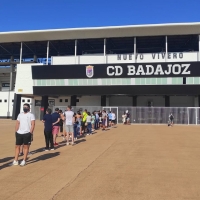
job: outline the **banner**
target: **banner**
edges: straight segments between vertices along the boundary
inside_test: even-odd
[[[150,63],[116,64],[111,64],[77,65],[50,65],[32,66],[32,78],[35,79],[78,79],[101,78],[138,78],[145,77],[143,78],[154,77],[200,77],[200,62],[169,63],[163,62],[165,63]]]

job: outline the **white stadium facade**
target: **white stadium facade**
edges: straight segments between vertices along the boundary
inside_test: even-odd
[[[152,121],[152,114],[146,122],[143,116],[142,112],[150,112],[149,109],[159,108],[160,111],[153,110],[160,115],[168,108],[166,115],[175,108],[179,109],[176,114],[182,116],[178,123],[199,123],[200,113],[198,109],[200,105],[200,23],[182,23],[176,24],[143,25],[85,28],[45,30],[8,32],[0,32],[0,117],[16,119],[21,107],[25,103],[31,103],[31,110],[39,120],[42,117],[47,107],[59,107],[64,109],[67,105],[71,105],[75,108],[84,108],[93,105],[93,109],[112,108],[122,108],[119,114],[125,109],[132,109],[132,120],[134,117],[134,122],[143,123]],[[136,116],[137,109],[136,108],[140,109],[140,115]],[[164,123],[165,119],[156,122]]]

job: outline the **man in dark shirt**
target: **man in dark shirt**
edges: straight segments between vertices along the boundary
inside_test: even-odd
[[[44,122],[44,131],[46,146],[45,151],[49,151],[49,142],[50,144],[50,149],[53,150],[54,150],[53,138],[52,131],[52,122],[53,124],[52,119],[51,110],[49,107],[46,111],[46,114],[44,116],[42,121]]]
[[[54,146],[55,146],[59,145],[56,143],[56,139],[57,135],[59,132],[59,127],[60,127],[59,123],[60,119],[59,108],[56,108],[54,113],[52,115],[52,122],[53,126],[52,131],[53,136]]]

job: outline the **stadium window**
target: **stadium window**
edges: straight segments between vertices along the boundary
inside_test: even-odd
[[[23,100],[22,98],[22,102],[25,102],[24,98]]]
[[[59,102],[62,102],[62,99],[60,99]]]
[[[26,101],[30,103],[30,99],[29,99]]]
[[[7,100],[7,99],[5,99],[4,101],[6,104]]]
[[[65,102],[68,102],[68,99],[65,99]]]

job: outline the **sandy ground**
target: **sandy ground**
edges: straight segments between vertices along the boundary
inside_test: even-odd
[[[15,121],[7,120],[0,120],[1,127],[0,134],[1,138],[0,143],[0,200],[12,199],[35,200],[63,200],[67,199],[78,200],[170,200],[200,200],[200,126],[175,126],[172,128],[162,125],[136,125],[126,126],[120,125],[104,132],[98,131],[94,135],[79,139],[75,146],[65,146],[62,142],[55,151],[43,152],[44,145],[43,124],[37,120],[34,136],[34,141],[31,146],[31,150],[34,154],[29,157],[28,164],[24,167],[16,166],[10,166],[13,159],[15,138],[14,137],[14,129]],[[62,137],[58,137],[58,142],[62,141]]]

